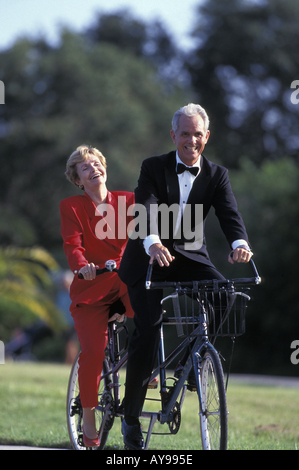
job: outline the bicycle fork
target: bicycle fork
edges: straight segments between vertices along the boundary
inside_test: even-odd
[[[200,313],[199,335],[201,338],[199,348],[196,342],[189,358],[192,362],[199,402],[199,417],[204,416],[206,412],[204,403],[203,398],[201,381],[202,369],[202,365],[203,357],[207,349],[210,348],[214,349],[209,341],[208,336],[207,316],[205,311]]]

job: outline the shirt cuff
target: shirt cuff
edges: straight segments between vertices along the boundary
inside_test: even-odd
[[[149,249],[153,244],[161,244],[161,241],[158,235],[150,235],[146,237],[143,242],[144,248],[147,254],[150,256]]]
[[[232,249],[234,250],[240,246],[244,246],[248,248],[249,251],[251,251],[251,250],[247,242],[248,241],[246,241],[242,239],[239,239],[235,241],[232,244]]]

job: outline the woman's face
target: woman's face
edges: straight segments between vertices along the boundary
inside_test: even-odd
[[[83,185],[85,190],[91,190],[95,189],[100,186],[106,184],[107,177],[107,173],[105,168],[97,157],[93,155],[89,155],[85,161],[76,165],[78,177],[77,183],[79,186]]]

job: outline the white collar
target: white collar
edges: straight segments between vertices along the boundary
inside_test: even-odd
[[[196,163],[190,167],[199,167],[197,168],[201,169],[201,155],[200,155]],[[176,153],[176,162],[177,164],[180,163],[186,166],[189,166],[187,165],[183,162],[182,161],[179,156],[178,151]]]

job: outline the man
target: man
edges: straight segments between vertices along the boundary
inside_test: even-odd
[[[233,253],[228,262],[248,263],[252,255],[248,243],[247,233],[229,182],[228,171],[224,168],[209,161],[202,154],[210,136],[209,119],[204,109],[200,105],[189,104],[175,113],[172,123],[171,137],[178,150],[165,155],[149,158],[143,162],[137,188],[135,192],[136,203],[145,207],[147,214],[147,236],[143,239],[136,237],[129,239],[118,274],[127,285],[132,307],[135,313],[134,321],[136,328],[130,342],[127,369],[125,404],[125,417],[123,421],[122,430],[125,444],[131,449],[142,449],[144,445],[139,420],[146,394],[148,382],[155,363],[159,341],[160,302],[162,298],[162,291],[158,290],[149,291],[145,289],[145,280],[148,264],[157,261],[155,280],[171,280],[182,281],[212,279],[224,279],[210,261],[204,236],[204,223],[212,205]],[[163,216],[153,217],[153,208],[162,207],[162,205],[178,209],[168,212],[168,233],[162,230]],[[196,224],[196,209],[202,208],[202,235],[196,239],[196,231],[200,229],[200,224]],[[187,238],[184,230],[187,214],[187,221],[191,226]],[[190,233],[195,235],[195,239],[190,241]]]

